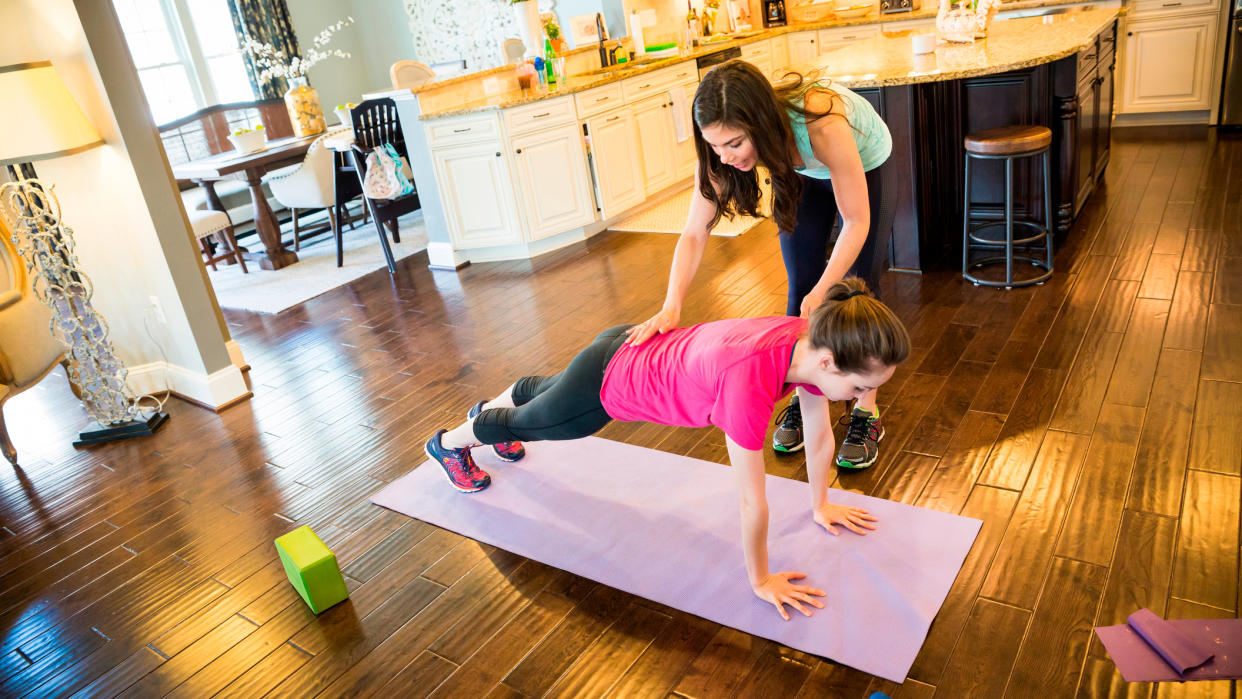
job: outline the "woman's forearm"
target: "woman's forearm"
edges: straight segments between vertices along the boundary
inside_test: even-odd
[[[768,510],[766,502],[749,504],[743,501],[740,506],[741,510],[742,540],[748,577],[751,587],[757,587],[765,581],[769,574],[767,545],[768,519]]]
[[[682,234],[679,238],[676,247],[670,272],[669,281],[664,304],[665,308],[673,308],[680,309],[702,258],[706,244],[705,236],[699,236],[688,234]]]
[[[817,291],[825,292],[831,285],[844,278],[856,260],[864,245],[869,231],[870,224],[869,220],[845,220],[835,245],[834,245],[824,272],[816,286]]]

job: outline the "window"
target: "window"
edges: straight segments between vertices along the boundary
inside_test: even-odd
[[[255,95],[247,77],[226,0],[113,0],[122,29],[125,35],[156,124],[164,124],[211,105],[255,100]]]

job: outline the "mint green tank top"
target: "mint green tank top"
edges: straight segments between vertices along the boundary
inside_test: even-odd
[[[867,100],[844,86],[816,84],[820,87],[833,91],[841,97],[844,103],[847,121],[852,128],[854,139],[859,151],[864,171],[871,171],[885,162],[891,153],[892,147],[891,135],[885,123]],[[800,174],[816,179],[832,179],[827,167],[815,158],[810,142],[806,124],[800,115],[790,112],[790,120],[797,149],[804,163],[804,167],[797,170]]]

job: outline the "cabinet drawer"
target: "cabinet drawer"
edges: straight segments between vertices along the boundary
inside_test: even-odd
[[[574,96],[578,118],[582,120],[599,113],[624,104],[621,85],[618,81],[606,85],[581,92]]]
[[[625,102],[631,103],[641,100],[656,94],[673,84],[691,79],[697,76],[696,64],[692,61],[688,61],[623,80],[621,84]]]
[[[481,115],[472,115],[426,121],[425,130],[429,146],[435,146],[474,142],[482,140],[493,140],[499,138],[499,123],[496,113]]]
[[[1188,11],[1202,11],[1218,8],[1217,0],[1138,0],[1129,4],[1131,8],[1129,16],[1133,17],[1162,16],[1170,14],[1183,14]]]
[[[1077,68],[1079,82],[1088,76],[1094,74],[1098,62],[1099,52],[1098,37],[1079,50],[1077,58]]]
[[[838,43],[873,37],[881,32],[881,23],[870,24],[818,30],[818,38],[821,44],[828,43]]]
[[[755,63],[770,60],[771,54],[771,48],[770,44],[767,40],[763,40],[744,45],[740,47],[742,58],[750,62]]]
[[[509,135],[531,132],[550,126],[576,121],[572,98],[566,95],[565,97],[540,101],[533,104],[508,109],[504,111],[505,122]]]

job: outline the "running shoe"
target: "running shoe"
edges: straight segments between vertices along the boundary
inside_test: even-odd
[[[794,396],[788,406],[778,413],[775,422],[779,425],[773,435],[773,449],[779,452],[790,453],[799,451],[803,449],[803,426],[798,397]]]
[[[491,481],[489,474],[477,467],[470,453],[470,448],[450,449],[444,447],[441,440],[445,430],[439,430],[425,443],[425,451],[428,456],[440,464],[454,488],[462,492],[470,493],[479,491],[489,486]]]
[[[872,465],[878,456],[878,444],[884,437],[884,429],[879,417],[865,410],[854,408],[850,415],[841,416],[840,424],[848,424],[847,433],[842,442],[837,461],[837,465],[842,468],[856,470],[864,469]]]

